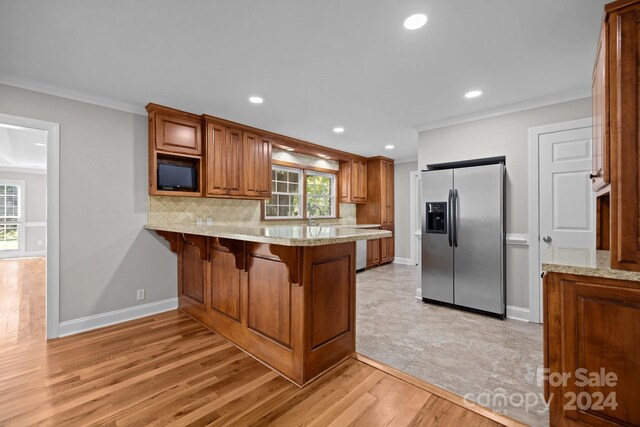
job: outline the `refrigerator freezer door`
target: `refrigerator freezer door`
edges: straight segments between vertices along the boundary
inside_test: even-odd
[[[504,238],[503,222],[504,209],[503,204],[504,164],[491,165],[456,169],[454,173],[454,210],[456,214],[454,231],[455,253],[455,304],[498,314],[504,315],[506,311],[504,289],[504,268],[503,264]]]
[[[442,302],[453,303],[453,248],[449,243],[449,223],[447,219],[445,234],[439,231],[433,232],[427,232],[426,220],[427,214],[427,205],[432,202],[447,208],[446,217],[448,218],[450,211],[448,200],[453,183],[453,170],[438,170],[436,171],[427,171],[422,173],[422,195],[421,199],[422,213],[422,297]]]

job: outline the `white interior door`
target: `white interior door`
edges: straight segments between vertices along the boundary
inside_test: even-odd
[[[592,165],[591,140],[591,126],[540,135],[539,144],[540,250],[540,259],[544,260],[547,251],[553,247],[595,249],[595,198],[589,177]]]

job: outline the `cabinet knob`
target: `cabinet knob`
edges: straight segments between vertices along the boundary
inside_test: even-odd
[[[594,179],[600,177],[600,173],[596,173],[598,174],[589,174],[589,178],[593,180]]]

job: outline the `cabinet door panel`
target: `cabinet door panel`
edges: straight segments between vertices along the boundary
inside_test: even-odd
[[[291,346],[290,320],[291,312],[291,286],[288,280],[287,270],[284,263],[270,259],[249,255],[248,284],[248,325],[251,330],[267,337],[288,348]]]
[[[340,202],[347,203],[351,202],[351,162],[340,162],[339,184],[340,196]]]
[[[379,265],[380,259],[380,239],[373,239],[371,240],[367,240],[367,268]]]
[[[638,173],[640,162],[638,155],[640,110],[638,93],[640,87],[638,75],[640,52],[640,12],[637,5],[624,9],[616,17],[612,15],[610,22],[615,20],[617,37],[616,43],[617,55],[615,63],[616,70],[609,74],[616,79],[611,87],[612,100],[609,104],[611,108],[610,118],[616,117],[616,123],[610,127],[612,145],[611,150],[613,155],[612,162],[615,167],[614,184],[611,189],[612,210],[611,214],[613,231],[611,248],[612,254],[612,267],[617,268],[640,271],[640,228],[639,224],[640,212],[640,177]],[[609,34],[615,34],[612,28]],[[609,65],[614,66],[613,60]]]
[[[187,118],[165,114],[157,114],[156,119],[156,149],[169,152],[196,155],[201,155],[201,122],[198,120],[192,120]]]
[[[227,250],[216,248],[212,248],[211,271],[211,277],[210,281],[211,291],[211,308],[227,316],[236,322],[240,323],[241,297],[240,287],[241,283],[240,270],[236,269],[235,260],[234,255]]]
[[[241,195],[243,191],[242,185],[243,183],[241,171],[243,147],[242,131],[231,128],[227,130],[226,141],[226,162],[225,166],[226,172],[226,190],[229,195]]]
[[[179,254],[180,258],[179,263],[179,296],[188,298],[190,302],[203,309],[205,308],[205,293],[206,271],[207,262],[201,258],[200,249],[197,245],[190,241],[182,240],[180,244],[181,248]],[[206,237],[200,236],[195,236],[194,239],[202,240],[206,241]]]
[[[562,394],[569,393],[594,395],[597,391],[606,396],[614,392],[617,403],[615,410],[606,406],[602,409],[590,407],[582,410],[572,410],[564,409],[564,417],[575,419],[594,425],[601,425],[604,421],[613,420],[625,425],[640,425],[640,409],[637,398],[637,381],[640,376],[640,326],[640,290],[636,285],[629,287],[563,280],[559,280],[563,306],[561,311],[562,335],[550,338],[562,339],[562,370],[572,376],[562,388]],[[585,369],[587,373],[600,373],[602,367],[606,367],[606,372],[614,373],[617,378],[615,386],[603,384],[598,385],[580,384],[576,375],[576,369]],[[558,396],[561,400],[559,404],[564,405],[567,397]],[[551,303],[560,304],[560,300]]]
[[[243,141],[243,166],[242,173],[244,180],[244,194],[251,197],[260,197],[265,198],[270,197],[271,191],[271,142],[269,138],[246,132],[245,131]]]
[[[226,128],[215,123],[207,123],[206,149],[207,169],[206,183],[208,195],[217,195],[226,194],[227,183],[226,176],[227,170],[226,166],[227,138]]]

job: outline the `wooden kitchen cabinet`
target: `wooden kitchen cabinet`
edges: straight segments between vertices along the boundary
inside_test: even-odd
[[[367,163],[367,204],[357,206],[357,222],[360,224],[380,224],[384,230],[388,230],[394,233],[394,167],[393,160],[383,157],[375,157],[369,159]],[[378,253],[379,265],[394,261],[395,253],[394,237],[388,238],[378,239],[379,245],[377,249]]]
[[[380,239],[373,239],[367,240],[366,253],[366,268],[370,268],[378,266],[380,262]]]
[[[550,424],[556,426],[591,425],[640,425],[640,408],[638,397],[638,380],[640,376],[640,303],[640,282],[558,273],[546,273],[544,282],[544,363],[550,374],[550,378],[559,379],[562,375],[569,376],[566,381],[545,381],[545,395],[547,399],[551,396],[550,415]],[[597,373],[603,381],[605,375],[615,374],[615,384],[583,384],[579,375]],[[615,403],[615,407],[606,403]],[[600,370],[606,368],[605,374]]]
[[[226,127],[214,121],[206,121],[206,154],[207,169],[206,180],[206,194],[209,196],[215,196],[228,195],[239,196],[243,194],[242,179],[241,171],[242,167],[242,132],[237,129]]]
[[[619,0],[605,6],[604,20],[599,41],[593,77],[593,114],[594,132],[593,141],[594,173],[593,185],[599,197],[608,196],[609,216],[597,215],[597,228],[604,235],[610,235],[611,264],[612,268],[640,271],[640,178],[638,171],[640,164],[640,95],[639,61],[640,53],[640,0]],[[606,248],[605,243],[597,247]]]
[[[380,240],[380,264],[388,263],[393,262],[395,253],[395,246],[394,242],[395,238],[394,236],[391,237],[378,239]],[[389,231],[394,232],[394,227],[383,227],[383,229]]]
[[[361,204],[367,202],[367,161],[353,158],[347,161],[340,162],[339,184],[340,188],[340,201],[343,203],[354,203]]]
[[[199,156],[202,154],[202,146],[201,123],[200,117],[192,114],[183,112],[162,110],[155,112],[154,117],[155,148],[159,151],[174,154],[185,154]]]
[[[238,240],[161,231],[157,233],[170,242],[171,250],[178,253],[178,289],[179,309],[199,321],[299,386],[303,386],[355,352],[355,243],[351,242],[305,247],[284,246]]]
[[[271,195],[272,144],[270,138],[248,132],[243,132],[243,156],[242,173],[244,180],[244,189],[243,194],[250,197],[263,198],[269,198]]]
[[[608,25],[603,25],[600,35],[596,56],[596,61],[593,72],[592,95],[592,110],[593,114],[592,123],[592,157],[593,165],[591,175],[593,190],[597,191],[610,183],[609,166],[609,160],[608,107],[607,102],[608,98],[607,65],[607,45],[608,37],[607,33],[608,29]]]

